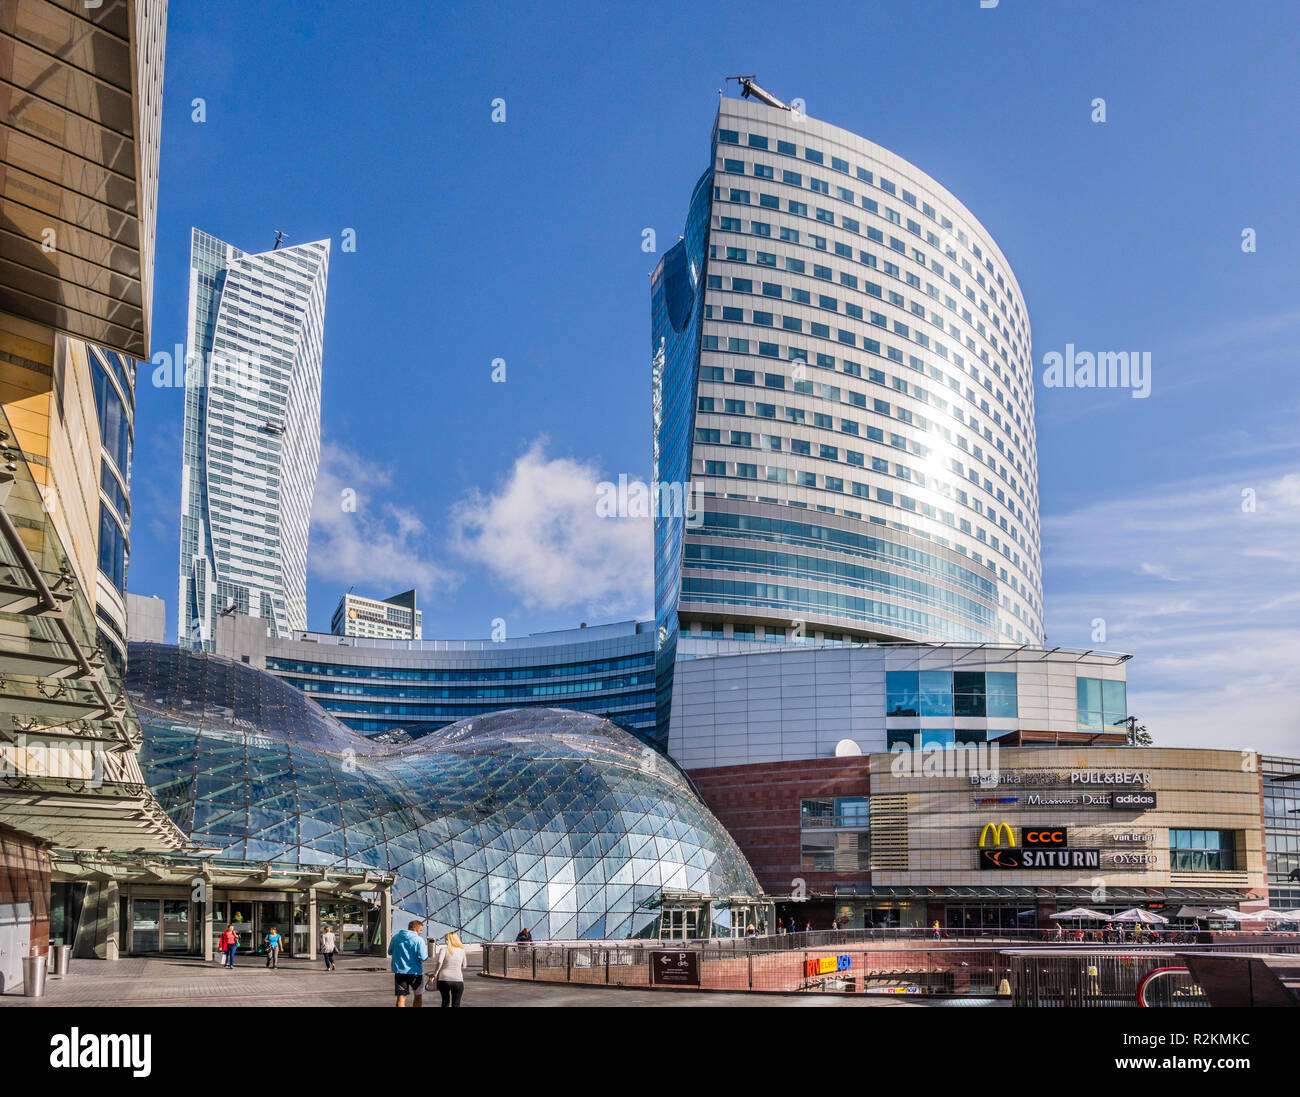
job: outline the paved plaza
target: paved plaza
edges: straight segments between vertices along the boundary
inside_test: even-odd
[[[350,957],[339,960],[337,973],[325,973],[322,962],[290,958],[282,959],[278,970],[266,970],[263,959],[253,956],[233,971],[195,957],[128,957],[115,962],[74,960],[68,977],[48,977],[43,998],[27,998],[19,992],[0,995],[0,1007],[129,1006],[393,1007],[392,976],[380,957]],[[524,1007],[747,1006],[924,1008],[956,1003],[926,1002],[828,994],[759,994],[569,986],[487,978],[474,974],[467,980],[463,1007],[503,1006]],[[426,1006],[439,1002],[436,993],[426,996]],[[472,970],[477,970],[477,957],[471,960]]]

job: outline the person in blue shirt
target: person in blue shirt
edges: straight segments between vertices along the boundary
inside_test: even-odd
[[[423,964],[428,958],[428,948],[423,936],[423,921],[415,920],[409,923],[408,928],[394,935],[388,949],[394,980],[397,1007],[405,1007],[408,994],[414,997],[414,1006],[422,1007],[424,975]]]
[[[278,970],[278,958],[282,945],[282,938],[277,928],[273,926],[265,938],[267,953],[266,966],[271,969]]]

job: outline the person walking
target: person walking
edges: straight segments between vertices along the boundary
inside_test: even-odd
[[[422,1007],[424,975],[423,964],[428,958],[428,949],[423,936],[423,921],[413,920],[408,924],[408,928],[394,935],[388,949],[393,974],[397,1008],[405,1007],[408,994],[414,997],[414,1007]]]
[[[448,932],[444,938],[444,943],[438,948],[433,979],[441,997],[441,1008],[459,1008],[464,988],[464,969],[467,956],[466,951],[456,932]]]
[[[265,943],[267,951],[266,967],[273,970],[278,970],[278,959],[282,945],[282,937],[278,932],[278,928],[273,926],[265,938]]]
[[[933,931],[933,937],[935,940],[939,940],[941,936],[941,929],[939,920],[935,920],[932,927]]]
[[[218,946],[219,951],[224,954],[223,966],[234,968],[234,958],[238,943],[238,939],[233,924],[229,924],[219,939]]]
[[[337,940],[331,928],[327,925],[322,934],[320,943],[322,956],[324,960],[326,970],[332,972],[336,970],[335,963],[335,956],[337,949]]]

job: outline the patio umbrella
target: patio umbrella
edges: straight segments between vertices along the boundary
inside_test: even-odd
[[[1288,920],[1293,921],[1300,921],[1300,908],[1283,912]]]
[[[1176,917],[1181,920],[1196,920],[1205,919],[1210,916],[1209,910],[1205,908],[1192,906],[1183,906],[1178,911]]]
[[[1269,909],[1264,909],[1245,916],[1245,920],[1267,922],[1284,921],[1288,920],[1288,916],[1283,913]]]
[[[1168,919],[1155,913],[1138,908],[1132,908],[1112,917],[1110,921],[1143,923],[1149,925],[1166,924]]]
[[[1049,916],[1051,920],[1099,920],[1104,921],[1108,919],[1107,915],[1083,907],[1077,907],[1069,910],[1055,913]]]
[[[1247,916],[1236,910],[1225,908],[1214,910],[1210,910],[1209,917],[1217,919],[1238,922],[1247,921]]]

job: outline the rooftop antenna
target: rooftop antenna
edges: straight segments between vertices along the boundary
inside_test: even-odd
[[[277,250],[283,239],[288,235],[282,230],[276,230],[276,238],[273,250]]]
[[[740,84],[742,92],[742,98],[754,98],[770,106],[780,109],[791,110],[790,106],[766,91],[755,83],[755,74],[727,76],[728,81],[736,81]]]

